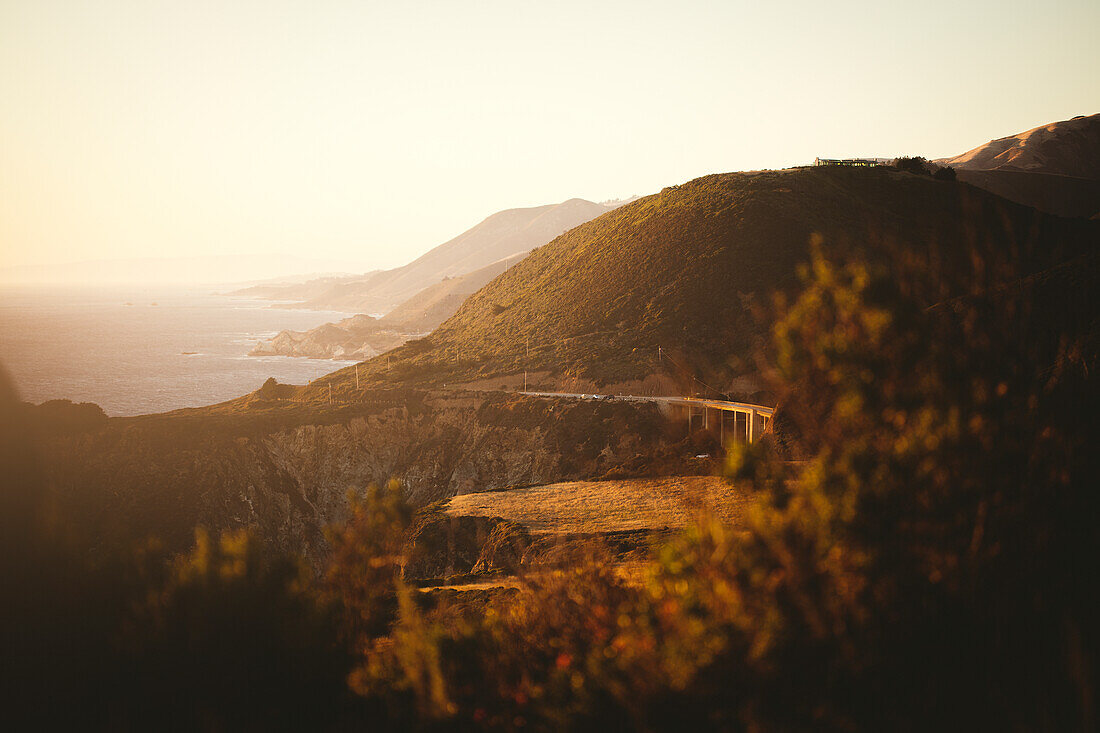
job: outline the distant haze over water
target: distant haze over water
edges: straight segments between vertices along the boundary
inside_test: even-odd
[[[284,329],[305,330],[348,315],[336,312],[272,309],[269,302],[227,297],[204,290],[168,289],[122,290],[15,288],[0,288],[0,362],[13,379],[22,399],[36,403],[59,398],[98,403],[111,416],[132,415],[213,404],[256,390],[270,376],[284,383],[304,383],[353,362],[279,357],[247,357],[254,344]]]
[[[230,286],[275,280],[299,282],[324,274],[363,272],[368,269],[362,262],[272,253],[260,255],[236,255],[169,257],[152,257],[72,262],[56,264],[0,267],[0,288],[14,287],[63,288],[85,289],[90,288],[175,288],[194,288],[201,284]]]

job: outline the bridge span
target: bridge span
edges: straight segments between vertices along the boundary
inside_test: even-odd
[[[679,396],[654,396],[594,394],[523,391],[519,393],[535,397],[562,398],[589,400],[614,400],[656,403],[685,411],[689,429],[692,425],[693,419],[701,417],[705,429],[710,429],[710,412],[715,410],[718,430],[723,441],[728,416],[732,415],[732,434],[737,437],[743,436],[747,442],[751,442],[770,430],[775,408],[747,403]]]

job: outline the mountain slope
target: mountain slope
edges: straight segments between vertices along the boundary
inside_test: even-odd
[[[382,318],[361,314],[333,323],[327,323],[306,331],[283,330],[269,341],[260,343],[249,353],[253,356],[276,355],[331,359],[367,359],[394,348],[407,341],[409,337],[429,332],[456,312],[468,296],[526,256],[528,252],[522,252],[465,275],[450,277],[426,288],[406,301]]]
[[[426,333],[433,330],[457,311],[467,297],[527,256],[528,252],[521,252],[464,275],[450,277],[426,288],[405,301],[381,319],[381,324],[387,328],[409,334]]]
[[[1028,171],[1100,180],[1100,113],[1048,124],[1011,136],[994,140],[958,156],[937,161],[960,170],[1001,170]]]
[[[341,282],[305,301],[300,307],[372,313],[387,312],[422,290],[447,278],[466,274],[542,245],[571,228],[606,212],[609,207],[580,199],[571,199],[559,204],[528,208],[510,209],[493,214],[469,230],[431,250],[407,265],[378,273],[368,278],[350,282]]]
[[[935,161],[956,168],[959,179],[1014,201],[1057,215],[1089,218],[1100,212],[1100,114],[1047,124],[1019,134],[991,141],[961,155]]]
[[[941,244],[943,297],[950,297],[951,270],[971,267],[973,253],[987,258],[991,264],[1010,260],[1022,273],[1038,272],[1096,245],[1097,225],[1047,216],[964,184],[945,182],[885,169],[816,169],[712,175],[663,190],[573,229],[539,249],[471,296],[457,313],[426,338],[406,344],[382,360],[369,361],[360,374],[378,383],[437,384],[540,370],[557,375],[578,374],[603,384],[643,378],[670,366],[658,360],[658,346],[696,376],[715,384],[756,371],[752,353],[761,328],[751,312],[753,304],[766,305],[774,291],[790,290],[797,283],[796,266],[807,259],[811,236],[817,234],[833,249],[848,247],[885,262]],[[348,387],[346,370],[315,381],[313,389]]]

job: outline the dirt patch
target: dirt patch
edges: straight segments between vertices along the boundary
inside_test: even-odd
[[[504,491],[467,494],[453,497],[445,510],[449,516],[496,517],[521,525],[534,534],[603,533],[683,527],[702,512],[714,513],[734,526],[741,526],[749,500],[746,494],[721,478],[712,476],[680,476],[674,477],[596,481],[573,481]]]

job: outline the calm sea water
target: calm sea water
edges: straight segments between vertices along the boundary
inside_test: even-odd
[[[247,357],[247,353],[257,341],[271,337],[283,329],[305,330],[350,314],[333,312],[273,309],[270,302],[233,298],[201,290],[81,290],[0,288],[0,362],[15,382],[22,399],[36,403],[57,398],[96,402],[111,416],[131,415],[206,405],[237,397],[260,387],[269,376],[281,382],[301,384],[354,362],[278,357]]]

